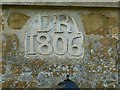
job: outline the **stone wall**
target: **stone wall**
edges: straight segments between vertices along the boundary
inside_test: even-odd
[[[95,88],[93,87],[102,88],[106,87],[113,88],[118,87],[118,70],[116,66],[116,63],[118,60],[118,12],[117,8],[99,8],[67,7],[42,7],[28,6],[23,8],[23,6],[18,7],[16,6],[3,6],[2,15],[0,16],[3,20],[0,25],[3,28],[0,30],[0,34],[2,31],[2,47],[2,60],[0,61],[2,64],[2,79],[3,79],[0,83],[2,83],[2,87],[5,88],[15,87],[20,88],[55,88],[59,82],[65,79],[66,74],[70,74],[70,79],[77,83],[80,88]],[[58,15],[66,15],[60,18],[65,20],[59,25],[63,26],[61,30],[68,30],[69,24],[71,28],[69,32],[75,33],[77,37],[77,34],[75,30],[79,29],[82,34],[81,37],[84,39],[77,39],[79,40],[71,43],[78,43],[80,48],[76,48],[82,50],[79,52],[83,55],[73,56],[77,54],[72,52],[72,55],[67,54],[67,52],[61,54],[60,52],[55,52],[59,55],[48,53],[51,49],[44,53],[38,51],[44,55],[35,56],[32,48],[31,50],[31,43],[36,43],[30,39],[30,43],[26,45],[26,33],[32,33],[36,30],[40,23],[36,23],[40,16],[37,17],[36,15],[47,15],[51,17]],[[48,21],[43,24],[44,28],[48,28],[47,27]],[[48,46],[44,41],[39,44],[43,43]],[[64,44],[62,40],[59,44]],[[47,16],[45,20],[50,19]],[[56,38],[51,36],[53,40]],[[56,21],[51,21],[52,22],[58,23]],[[25,48],[30,48],[29,51]],[[67,40],[70,39],[65,36]],[[37,48],[39,49],[44,51],[43,49]],[[28,53],[32,51],[32,54]],[[53,32],[51,31],[50,35]],[[71,20],[67,20],[67,18]],[[69,18],[72,17],[73,19]],[[72,22],[75,21],[75,23]],[[50,25],[53,26],[53,24]],[[45,29],[48,30],[50,29]],[[54,29],[57,30],[59,29]]]

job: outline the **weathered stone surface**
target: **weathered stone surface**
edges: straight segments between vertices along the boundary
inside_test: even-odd
[[[101,82],[98,82],[96,86],[97,86],[97,88],[104,88],[103,81],[99,81]],[[101,89],[101,90],[102,90],[103,89]]]
[[[2,59],[2,33],[0,33],[0,62]]]
[[[20,67],[19,65],[13,64],[11,68],[12,73],[16,75],[17,76],[21,74],[22,72],[22,66]]]
[[[112,27],[111,31],[111,35],[112,37],[117,39],[118,41],[119,37],[119,33],[118,26],[114,26],[116,27]]]
[[[32,56],[32,57],[49,58],[59,58],[60,55],[63,59],[70,58],[79,58],[83,57],[84,53],[84,47],[82,47],[83,40],[83,36],[84,30],[82,32],[83,26],[81,23],[82,22],[81,17],[78,16],[77,13],[73,13],[75,14],[74,16],[70,15],[72,13],[67,11],[65,12],[64,10],[64,14],[59,13],[59,12],[57,13],[54,11],[51,12],[49,11],[45,12],[40,12],[45,14],[37,14],[34,18],[33,16],[32,21],[30,24],[26,33],[25,40],[25,56],[29,58]],[[43,43],[40,45],[41,41]],[[79,22],[76,20],[79,19]],[[76,25],[79,24],[79,26]],[[69,12],[69,15],[68,14]],[[76,14],[76,17],[75,16]]]
[[[17,31],[9,29],[8,27],[4,27],[3,36],[2,40],[3,40],[2,46],[3,50],[3,68],[2,66],[3,72],[3,87],[14,87],[23,88],[27,87],[27,88],[31,87],[36,88],[54,88],[61,81],[65,79],[66,74],[70,74],[70,79],[77,83],[80,88],[91,88],[116,87],[118,80],[118,70],[116,66],[116,62],[118,59],[118,55],[117,53],[118,49],[115,44],[118,44],[118,36],[115,34],[118,34],[117,21],[118,23],[117,16],[118,14],[112,10],[107,10],[105,7],[104,10],[96,8],[93,14],[94,8],[89,10],[88,8],[84,9],[76,10],[55,10],[42,9],[24,9],[19,8],[23,14],[26,13],[26,15],[30,16],[29,22],[25,24],[25,28],[22,28],[22,31]],[[62,34],[65,38],[67,43],[72,45],[69,47],[74,47],[80,44],[77,42],[79,41],[84,44],[80,45],[84,48],[84,54],[82,58],[63,59],[62,55],[57,55],[55,59],[53,54],[52,58],[47,58],[37,57],[42,53],[38,53],[38,49],[42,51],[44,57],[50,57],[51,53],[47,56],[44,49],[47,49],[46,46],[41,49],[40,47],[41,44],[50,45],[54,45],[52,40],[57,39],[53,36],[59,36]],[[74,39],[72,43],[68,43],[72,37],[65,36],[66,34],[71,35],[72,33],[78,26],[78,32],[73,35],[78,36],[79,30],[83,32],[82,35],[84,36],[83,41]],[[9,9],[5,9],[5,16],[7,16],[4,21],[7,21],[12,12],[18,12],[18,9],[12,9],[14,10]],[[58,44],[62,45],[65,41],[62,41],[58,38],[56,46],[58,48]],[[59,20],[55,15],[55,14],[59,15],[63,15]],[[53,46],[52,53],[56,53],[56,48],[55,50]],[[38,54],[38,56],[33,53],[35,49]],[[82,18],[76,18],[81,16],[82,14]],[[84,30],[82,27],[82,23],[84,26]],[[50,43],[48,35],[50,35]],[[41,36],[39,35],[45,35],[46,37]],[[5,23],[5,26],[8,24],[9,23]],[[72,16],[71,20],[69,16]],[[80,22],[83,18],[83,22]],[[69,29],[69,23],[71,27]],[[36,33],[36,27],[38,28]],[[24,56],[28,54],[28,57]],[[39,27],[41,24],[42,28]],[[28,41],[27,44],[24,42]],[[64,16],[63,14],[68,14]],[[77,26],[75,26],[75,21]],[[60,47],[58,51],[62,48]],[[75,18],[73,21],[73,17]],[[63,26],[59,28],[59,26]],[[101,28],[103,29],[101,32]],[[39,48],[35,47],[39,46]],[[41,18],[41,20],[38,19]],[[24,22],[19,22],[22,23]],[[44,42],[47,41],[49,42]],[[33,52],[31,53],[28,52]]]
[[[8,1],[1,0],[2,4],[9,5],[34,5],[49,6],[82,6],[87,7],[85,6],[89,7],[87,6],[92,7],[119,7],[118,2],[120,1],[118,0],[100,0],[102,1],[96,0],[83,0],[85,1],[81,0],[56,0],[58,1],[54,0],[48,0],[50,1],[46,0],[26,0],[28,1],[24,0],[6,0]]]
[[[13,80],[6,80],[8,81],[4,81],[2,84],[2,87],[5,88],[11,87],[10,86],[13,82]]]
[[[107,48],[116,46],[118,41],[117,40],[116,38],[104,38],[100,40],[101,43],[103,47]]]
[[[3,16],[0,14],[0,32],[1,32],[3,28],[2,21]]]
[[[2,61],[0,61],[0,74],[2,74]]]
[[[19,49],[19,40],[15,34],[10,34],[12,35],[4,35],[3,37],[4,39],[2,45],[3,45],[2,49],[3,47],[2,52],[3,50],[3,56],[10,55],[16,55]]]
[[[14,13],[10,14],[10,15],[7,22],[8,22],[8,25],[10,28],[19,30],[22,29],[22,28],[30,17],[24,14],[20,13]]]
[[[92,13],[94,14],[90,14],[88,15],[82,16],[84,28],[85,28],[85,31],[87,35],[93,34],[97,35],[101,35],[105,36],[105,35],[109,34],[109,30],[110,26],[115,24],[117,22],[116,18],[112,17],[108,17],[102,14],[96,14]]]
[[[4,15],[3,17],[2,12],[0,12],[0,33],[1,33],[3,29],[4,31],[4,17],[3,19]]]
[[[1,7],[0,8],[0,76],[2,73],[3,71],[4,73],[4,69],[2,63],[2,36],[3,24],[3,19]],[[0,87],[2,87],[2,84],[0,83]],[[0,77],[0,81],[1,81],[1,76]]]

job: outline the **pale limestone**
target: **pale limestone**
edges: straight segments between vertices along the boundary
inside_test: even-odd
[[[118,4],[119,0],[8,0],[4,1],[6,0],[1,0],[1,4],[12,5],[39,5],[44,6],[42,5],[53,6],[82,6],[97,7],[118,7]]]

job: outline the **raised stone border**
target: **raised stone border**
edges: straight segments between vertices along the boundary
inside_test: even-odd
[[[90,2],[92,1],[88,2],[83,2],[82,0],[82,2],[77,0],[76,2],[72,0],[71,1],[69,0],[64,0],[66,1],[61,0],[57,1],[55,0],[45,1],[47,0],[40,1],[42,0],[38,1],[34,0],[34,3],[33,0],[32,1],[26,0],[13,2],[16,0],[14,0],[10,2],[9,1],[11,0],[1,2],[3,1],[1,0],[0,0],[1,3],[0,4],[3,5],[33,5],[48,6],[74,6],[89,7],[118,7],[118,1],[120,0],[113,0],[113,2],[104,2],[108,0],[106,0],[102,2],[100,1],[101,2],[96,1],[98,2]]]

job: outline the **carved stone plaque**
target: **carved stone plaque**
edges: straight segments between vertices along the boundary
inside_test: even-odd
[[[84,53],[84,49],[82,45],[83,43],[83,32],[81,31],[85,31],[81,29],[83,29],[82,22],[80,18],[80,15],[77,19],[75,16],[67,14],[68,13],[58,13],[56,14],[54,13],[47,12],[43,14],[39,13],[37,15],[36,14],[32,20],[30,25],[26,33],[25,42],[25,53],[26,57],[45,57],[43,58],[49,57],[53,58],[54,57],[59,57],[68,58],[75,57],[79,58],[83,57]]]

